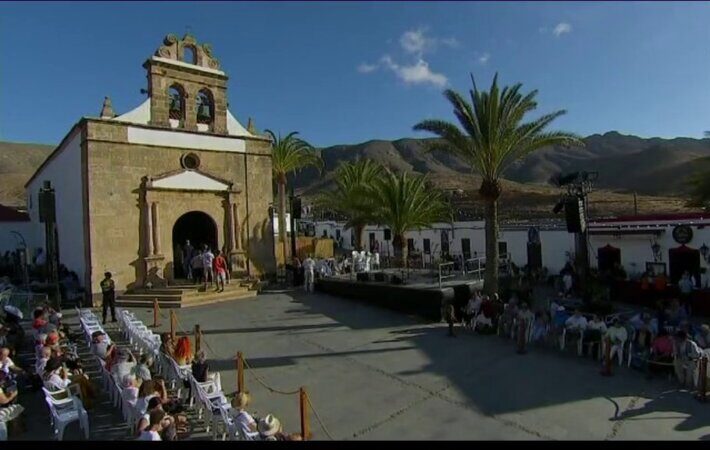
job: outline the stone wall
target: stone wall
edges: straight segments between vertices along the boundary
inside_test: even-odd
[[[247,227],[240,225],[243,245],[247,253],[251,273],[255,275],[276,270],[273,258],[273,237],[270,232],[268,209],[272,196],[270,144],[260,139],[246,140],[247,153],[192,150],[131,144],[127,142],[126,125],[109,121],[89,120],[86,124],[91,270],[92,292],[98,292],[98,285],[105,271],[113,272],[118,292],[141,285],[145,278],[143,257],[146,253],[145,213],[141,198],[141,181],[143,177],[154,177],[173,171],[181,170],[180,157],[186,153],[196,153],[201,161],[200,170],[230,182],[241,192],[235,195],[241,220]],[[172,226],[182,214],[196,210],[205,212],[217,223],[219,247],[225,244],[225,211],[222,193],[214,192],[173,191],[169,192],[148,192],[159,205],[159,224],[163,272],[173,272]]]

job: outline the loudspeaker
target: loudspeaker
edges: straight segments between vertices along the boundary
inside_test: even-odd
[[[361,282],[365,282],[369,281],[369,277],[368,273],[357,273],[357,281]]]
[[[374,275],[374,281],[379,282],[384,282],[386,281],[385,274],[382,272],[375,272]]]
[[[392,275],[390,282],[394,285],[400,285],[404,284],[403,281],[403,279],[396,275]]]
[[[384,240],[386,241],[390,241],[391,239],[391,230],[389,229],[385,229],[384,232]]]
[[[586,229],[586,223],[583,200],[580,198],[570,198],[565,201],[565,208],[566,224],[568,232],[573,233],[583,233]]]
[[[302,202],[300,197],[296,197],[292,199],[292,210],[291,212],[294,219],[301,219]]]
[[[39,194],[39,217],[41,223],[51,223],[55,221],[55,196],[53,190],[41,190]]]

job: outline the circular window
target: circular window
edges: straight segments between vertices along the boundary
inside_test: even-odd
[[[181,164],[183,168],[192,170],[197,169],[200,165],[200,159],[196,154],[192,153],[188,153],[181,157]]]

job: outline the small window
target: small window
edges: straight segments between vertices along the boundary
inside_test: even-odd
[[[200,159],[196,154],[192,153],[188,153],[181,157],[181,164],[184,169],[194,170],[200,167]]]
[[[407,240],[408,253],[412,253],[416,250],[415,249],[414,239],[410,238],[408,239]]]
[[[183,62],[190,64],[195,64],[197,63],[196,58],[196,53],[194,47],[193,47],[189,45],[183,47]]]
[[[204,89],[199,91],[196,98],[197,116],[197,124],[212,124],[214,113],[214,107],[212,98],[211,94],[208,90]]]
[[[423,249],[425,254],[431,254],[431,243],[430,239],[426,238],[423,241]]]
[[[172,121],[176,121],[179,127],[183,125],[185,105],[184,98],[185,98],[183,89],[178,85],[174,85],[169,88],[169,117]]]
[[[502,258],[506,258],[508,253],[507,244],[507,242],[501,241],[499,241],[498,244],[499,257]]]

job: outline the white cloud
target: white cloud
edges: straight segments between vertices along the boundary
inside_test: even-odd
[[[553,34],[557,37],[558,37],[563,34],[572,32],[572,28],[571,24],[564,22],[560,22],[562,23],[557,24],[553,30]]]
[[[362,63],[357,67],[357,72],[365,74],[370,73],[376,70],[378,65],[374,64]]]
[[[401,65],[392,60],[388,54],[381,58],[381,62],[384,67],[392,71],[399,78],[407,84],[431,84],[438,87],[444,87],[448,82],[447,76],[434,72],[430,69],[427,62],[420,58],[416,63],[409,65]]]
[[[483,54],[477,58],[478,63],[482,65],[486,65],[490,58],[490,54],[489,53],[485,53]]]
[[[452,48],[458,47],[461,43],[454,37],[442,38],[427,36],[427,27],[421,27],[415,30],[410,30],[403,33],[400,37],[399,41],[402,48],[407,53],[416,55],[420,58],[426,53],[434,52],[439,46],[443,45]]]

